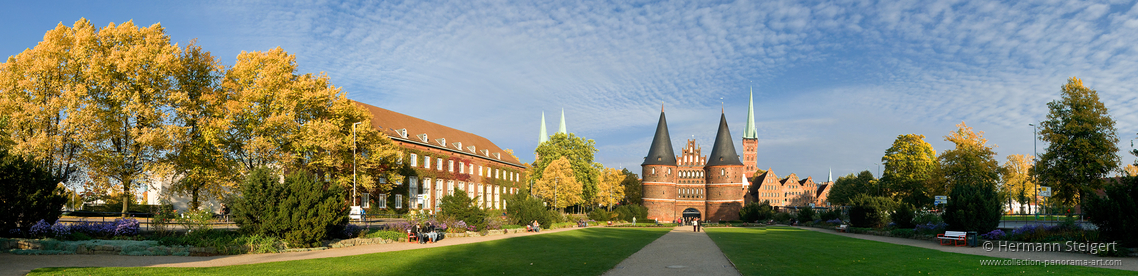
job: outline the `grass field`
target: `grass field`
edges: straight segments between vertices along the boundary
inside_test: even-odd
[[[29,275],[284,275],[600,275],[667,232],[672,228],[590,228],[585,229],[442,247],[341,257],[232,266],[201,268],[46,268],[33,270]]]
[[[766,227],[762,228],[707,228],[707,233],[744,275],[887,275],[908,274],[969,275],[1049,274],[1066,275],[1135,275],[1133,271],[1071,266],[980,266],[981,260],[991,260],[996,258],[945,252],[929,249],[851,238],[788,227]]]

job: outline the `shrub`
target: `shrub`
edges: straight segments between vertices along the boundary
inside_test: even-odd
[[[890,218],[897,228],[911,229],[915,227],[914,221],[915,214],[913,208],[908,204],[899,204],[900,206],[891,214]]]
[[[502,218],[502,216],[495,214],[489,216],[485,219],[486,223],[485,230],[494,230],[503,229],[503,227],[506,223],[506,220]]]
[[[72,234],[70,225],[62,223],[57,220],[56,223],[51,226],[51,231],[56,238],[63,238],[68,237]]]
[[[940,223],[932,223],[920,224],[916,225],[914,229],[916,233],[927,235],[944,233],[948,225],[942,222]]]
[[[117,237],[120,236],[130,236],[137,235],[139,232],[140,223],[135,219],[133,218],[124,219],[120,218],[121,219],[116,219],[113,223],[113,229],[112,235]]]
[[[588,218],[597,221],[612,221],[615,216],[615,212],[610,212],[604,209],[596,209],[588,214]]]
[[[550,210],[544,207],[540,199],[534,198],[523,192],[513,195],[508,196],[506,210],[509,222],[513,224],[524,225],[530,225],[533,221],[537,221],[542,225],[551,225],[555,220]]]
[[[210,231],[213,221],[213,213],[208,210],[202,209],[204,210],[190,211],[186,212],[183,216],[174,217],[176,221],[188,230],[187,233],[191,233],[201,231]]]
[[[926,211],[920,211],[915,214],[915,216],[912,221],[915,225],[930,224],[928,223],[935,224],[941,223],[945,222],[941,219],[940,215],[934,212]]]
[[[459,190],[455,190],[454,194],[445,196],[441,199],[439,215],[445,218],[462,221],[469,225],[481,228],[485,228],[487,213],[476,205],[476,201],[467,195],[465,191]]]
[[[774,211],[769,202],[770,201],[764,201],[760,203],[756,202],[745,205],[740,211],[740,217],[743,221],[750,222],[757,222],[771,220],[774,216]]]
[[[820,213],[820,219],[825,221],[838,220],[840,221],[842,217],[841,212],[840,210],[836,209],[831,209]]]
[[[952,189],[943,219],[949,226],[949,230],[962,231],[972,231],[985,233],[997,228],[1001,217],[1002,204],[1000,198],[995,189],[994,185],[978,183],[976,184],[966,184],[958,185]]]
[[[892,210],[896,203],[894,200],[886,197],[876,197],[865,195],[858,195],[851,200],[852,207],[850,208],[849,215],[851,225],[864,228],[883,228],[887,223],[887,213]]]
[[[407,234],[404,232],[384,230],[379,230],[366,235],[367,238],[378,238],[396,241],[399,241],[405,239]]]
[[[890,235],[895,237],[899,237],[908,238],[915,236],[916,232],[915,229],[911,229],[897,228],[899,229],[894,229],[890,230]]]
[[[343,191],[339,186],[331,185],[325,190],[324,183],[315,175],[305,172],[296,172],[287,176],[283,184],[278,182],[279,177],[271,173],[265,168],[259,168],[251,173],[241,185],[242,196],[236,199],[233,207],[233,219],[246,234],[264,235],[283,239],[293,246],[314,246],[334,232],[336,226],[346,224],[348,211]]]
[[[639,205],[632,204],[622,205],[613,210],[617,214],[619,219],[623,221],[627,221],[631,222],[635,217],[638,222],[647,222],[647,208],[643,206]]]
[[[23,229],[27,230],[39,221],[56,221],[62,213],[61,209],[67,200],[63,186],[59,185],[61,178],[54,175],[37,163],[19,156],[10,155],[7,149],[0,145],[0,192],[0,216],[0,234],[6,234],[15,236],[26,231],[12,229]]]
[[[800,209],[797,214],[797,220],[801,222],[810,222],[814,220],[814,217],[816,212],[810,207],[807,207]]]
[[[791,220],[792,216],[789,213],[785,212],[778,212],[774,215],[773,219],[777,222],[782,223],[787,223]]]
[[[1083,203],[1087,219],[1096,225],[1103,239],[1110,241],[1118,241],[1126,247],[1138,247],[1138,235],[1135,235],[1135,230],[1138,230],[1138,177],[1129,176],[1123,178],[1119,181],[1105,187],[1105,197],[1096,196],[1092,193],[1087,193],[1087,200]]]

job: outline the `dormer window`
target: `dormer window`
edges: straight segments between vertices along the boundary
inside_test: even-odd
[[[407,139],[407,132],[406,128],[401,129],[397,130],[397,134],[399,134],[403,139]]]
[[[436,139],[436,142],[440,144],[439,145],[445,148],[446,146],[447,148],[446,139],[444,138],[443,138]]]
[[[467,148],[470,152],[474,153],[477,152],[475,146],[468,146]]]
[[[489,157],[489,151],[485,149],[481,150],[482,155]]]
[[[420,134],[416,136],[424,143],[429,143],[428,135],[424,133],[425,134]]]
[[[460,142],[455,142],[457,143],[452,143],[452,145],[460,151],[462,150],[462,143]]]

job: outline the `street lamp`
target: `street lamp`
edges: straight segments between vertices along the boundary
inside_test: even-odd
[[[360,122],[356,122],[352,124],[353,148],[353,187],[352,192],[353,206],[358,206],[357,197],[357,163],[356,159],[357,151],[357,145],[356,126],[364,122]]]
[[[1036,192],[1034,197],[1035,205],[1033,210],[1037,221],[1039,216],[1038,207],[1039,186],[1038,179],[1035,178],[1035,174],[1032,174],[1034,184],[1035,188],[1035,192]],[[1037,161],[1039,157],[1038,158],[1037,143],[1038,138],[1037,131],[1037,126],[1032,123],[1028,125],[1033,127],[1033,149],[1035,156],[1033,157],[1033,161]]]

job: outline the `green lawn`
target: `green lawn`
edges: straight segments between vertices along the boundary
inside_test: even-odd
[[[707,233],[744,275],[885,275],[908,274],[971,275],[1043,274],[1074,275],[1135,275],[1133,271],[1071,266],[981,266],[980,261],[996,258],[945,252],[929,249],[851,238],[788,227],[765,227],[761,228],[707,228]]]
[[[452,246],[331,258],[206,268],[44,268],[33,270],[29,275],[284,275],[600,275],[656,239],[668,232],[671,228],[591,228],[585,229]]]

